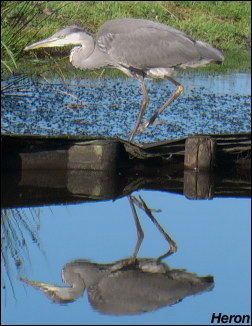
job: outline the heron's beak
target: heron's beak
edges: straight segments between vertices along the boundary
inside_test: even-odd
[[[71,302],[75,300],[78,296],[79,295],[75,296],[71,291],[72,288],[70,287],[57,286],[53,284],[45,283],[34,281],[29,280],[22,277],[17,278],[23,282],[29,285],[30,285],[44,293],[51,300],[63,303]],[[84,291],[83,289],[82,292]]]
[[[40,48],[51,47],[56,47],[63,46],[69,44],[69,42],[67,43],[64,39],[60,38],[52,37],[50,37],[32,44],[28,46],[26,46],[24,50],[28,50]]]

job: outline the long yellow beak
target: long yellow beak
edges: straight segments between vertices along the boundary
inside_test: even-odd
[[[54,47],[64,46],[69,44],[70,43],[65,40],[60,38],[52,37],[48,37],[50,38],[47,38],[32,44],[28,46],[26,46],[24,50],[30,50],[39,48]]]

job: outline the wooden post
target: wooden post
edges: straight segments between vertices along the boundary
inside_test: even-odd
[[[63,149],[57,148],[47,150],[41,146],[37,148],[37,150],[24,151],[16,155],[16,169],[20,169],[27,170],[48,170],[52,169],[56,170],[60,169],[67,170],[75,169],[86,170],[103,170],[114,171],[117,167],[120,145],[118,141],[108,140],[92,140],[80,142],[82,141],[73,142],[70,144],[66,143],[62,148]]]
[[[215,152],[216,147],[215,140],[208,136],[191,136],[186,139],[185,145],[184,170],[184,189],[183,191],[185,196],[190,199],[208,199],[213,197],[213,185],[210,171],[214,168]]]
[[[186,139],[185,146],[185,154],[184,163],[185,169],[188,169],[196,171],[208,171],[214,167],[215,151],[215,140],[208,136],[191,136]]]
[[[117,141],[103,140],[94,140],[92,141],[78,142],[70,147],[68,151],[67,169],[73,169],[96,170],[109,170],[111,171],[116,170],[117,166],[120,145]]]
[[[211,173],[205,172],[201,172],[190,170],[184,170],[184,187],[183,192],[185,196],[189,199],[209,199],[213,198],[214,194],[214,181],[212,176]]]

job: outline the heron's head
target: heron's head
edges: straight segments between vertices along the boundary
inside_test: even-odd
[[[29,50],[38,48],[53,47],[60,47],[68,45],[83,45],[86,39],[91,37],[91,35],[82,28],[76,25],[71,25],[73,26],[68,26],[60,30],[51,36],[47,38],[32,44],[28,46],[26,46],[24,50]]]
[[[83,295],[84,289],[85,291],[85,286],[83,282],[79,285],[78,284],[71,287],[58,286],[53,284],[45,283],[29,280],[25,278],[21,277],[17,278],[23,282],[39,290],[45,294],[48,298],[55,302],[62,303],[66,303],[75,301],[78,298]]]

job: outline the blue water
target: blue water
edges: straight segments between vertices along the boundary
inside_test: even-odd
[[[8,86],[3,90],[2,105],[2,132],[6,133],[23,134],[99,136],[114,136],[126,139],[136,120],[142,97],[137,80],[131,79],[113,79],[109,78],[97,80],[68,80],[64,83],[56,79],[46,82],[41,79],[34,79],[24,78],[19,81],[15,77],[4,82],[3,87]],[[250,74],[244,74],[240,73],[223,75],[186,73],[177,76],[177,80],[185,87],[184,93],[172,103],[156,120],[162,124],[152,125],[135,139],[141,142],[155,141],[166,139],[185,137],[189,134],[211,134],[249,132],[251,127],[250,112],[250,99],[251,79]],[[167,81],[160,81],[154,82],[147,79],[146,84],[149,93],[150,101],[144,117],[146,119],[158,109],[174,91],[174,85]]]
[[[128,316],[117,316],[101,314],[89,303],[86,290],[83,296],[71,303],[65,304],[54,303],[38,290],[18,280],[17,275],[34,281],[62,285],[61,271],[65,264],[77,259],[86,259],[98,263],[111,263],[132,255],[136,242],[137,234],[127,197],[118,200],[96,203],[86,203],[75,205],[43,207],[35,208],[40,213],[33,224],[28,208],[22,210],[35,238],[24,228],[20,228],[25,237],[26,246],[19,246],[19,256],[23,258],[21,265],[17,268],[9,253],[9,264],[11,268],[12,288],[7,276],[4,263],[2,266],[2,275],[5,287],[2,291],[2,324],[12,325],[84,325],[90,324],[97,325],[124,324],[151,325],[211,325],[212,314],[250,314],[251,302],[251,231],[250,200],[230,198],[207,200],[189,200],[182,196],[156,191],[141,191],[133,195],[141,195],[149,207],[162,209],[161,213],[153,213],[159,222],[177,244],[178,251],[163,261],[171,268],[182,268],[200,276],[213,275],[215,284],[212,290],[193,296],[187,297],[176,304],[138,315]],[[146,215],[142,211],[137,210],[145,236],[138,257],[156,258],[168,249],[167,243]],[[21,233],[10,216],[9,223],[17,232],[16,237]]]

